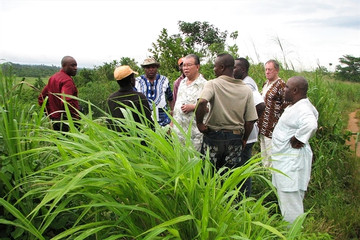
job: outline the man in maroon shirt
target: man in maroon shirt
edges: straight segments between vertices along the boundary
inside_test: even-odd
[[[79,104],[77,100],[69,96],[62,96],[62,94],[78,97],[78,91],[72,78],[72,76],[75,76],[77,72],[77,62],[72,56],[66,56],[62,58],[61,65],[62,69],[49,78],[48,84],[44,88],[38,98],[38,102],[41,106],[47,96],[48,98],[46,105],[46,112],[50,119],[54,121],[53,126],[54,130],[69,131],[69,126],[59,121],[67,119],[65,111],[64,100],[68,103],[69,110],[73,119],[79,119],[78,111],[79,109]]]

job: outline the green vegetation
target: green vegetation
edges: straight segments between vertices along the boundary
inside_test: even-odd
[[[336,66],[336,71],[335,75],[337,79],[345,81],[356,82],[360,82],[360,57],[356,57],[349,55],[344,55],[343,57],[339,59],[339,60],[341,64]]]
[[[310,210],[289,228],[281,219],[272,185],[269,180],[270,172],[259,165],[261,159],[255,155],[250,164],[230,171],[223,175],[213,174],[207,159],[202,160],[198,152],[193,149],[189,137],[184,147],[175,135],[158,126],[154,132],[146,126],[134,123],[131,118],[123,120],[111,119],[129,131],[125,135],[106,128],[106,121],[111,117],[106,114],[104,105],[108,95],[118,88],[112,76],[115,65],[128,64],[141,73],[141,69],[133,59],[123,58],[92,69],[82,69],[75,78],[79,91],[80,105],[86,110],[81,114],[80,129],[75,128],[69,114],[71,131],[67,133],[60,133],[52,130],[49,120],[43,115],[44,107],[37,106],[36,98],[40,91],[35,88],[29,88],[17,80],[13,74],[0,72],[0,239],[308,239],[358,239],[360,235],[360,191],[359,164],[344,142],[349,136],[345,129],[347,112],[359,108],[360,96],[360,84],[334,81],[330,74],[318,69],[313,72],[297,72],[286,67],[285,62],[279,75],[284,79],[297,75],[304,75],[309,81],[309,98],[319,112],[319,128],[311,143],[314,154],[312,177],[305,199],[305,209]],[[172,50],[180,55],[168,55],[169,51],[158,52],[158,59],[162,59],[160,71],[177,77],[178,73],[175,66],[166,65],[167,61],[175,61],[185,53],[177,50],[177,44]],[[247,199],[239,194],[238,184],[251,175],[255,186],[253,195]],[[261,88],[264,80],[263,64],[252,64],[250,73]],[[212,54],[204,52],[205,62],[201,69],[209,80],[212,76]],[[163,31],[158,44],[181,39],[165,36]],[[207,24],[195,23],[187,27],[214,27]],[[223,43],[223,49],[232,50]],[[197,45],[199,52],[203,51],[201,45]],[[213,33],[220,33],[215,27]],[[212,49],[207,44],[204,49]]]
[[[2,68],[3,73],[9,75],[11,71],[15,72],[17,77],[29,77],[36,78],[41,77],[41,78],[50,76],[51,75],[60,70],[60,67],[56,66],[36,65],[25,65],[8,62],[1,65],[1,70]]]

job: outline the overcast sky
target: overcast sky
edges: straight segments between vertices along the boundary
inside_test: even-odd
[[[0,63],[8,61],[16,63],[42,64],[59,66],[61,58],[66,55],[71,55],[76,59],[79,67],[93,67],[125,57],[134,58],[139,63],[151,54],[147,51],[157,39],[162,29],[167,28],[169,35],[179,33],[178,21],[192,22],[197,21],[208,22],[223,31],[239,31],[239,36],[236,43],[239,47],[239,56],[249,56],[255,63],[264,62],[272,58],[283,59],[284,53],[288,62],[292,62],[298,70],[305,69],[315,69],[318,64],[329,68],[329,63],[334,63],[332,69],[339,63],[338,59],[347,53],[360,58],[360,0],[303,0],[299,1],[279,0],[274,1],[262,0],[240,0],[234,1],[220,0],[216,1],[194,0],[173,1],[169,0],[158,1],[120,0],[105,1],[97,0],[0,0]],[[277,39],[281,41],[284,52],[280,48]],[[228,40],[229,45],[235,43]]]

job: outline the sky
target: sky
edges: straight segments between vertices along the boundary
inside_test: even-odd
[[[197,21],[210,23],[222,31],[234,32],[238,30],[239,35],[236,41],[228,39],[227,44],[238,44],[240,57],[250,57],[252,63],[264,62],[273,58],[290,63],[298,70],[312,70],[322,65],[332,72],[339,63],[339,58],[347,54],[360,58],[360,0],[278,0],[274,1],[262,0],[221,0],[215,1],[207,0],[184,0],[180,1],[164,0],[157,1],[119,0],[0,0],[0,63],[9,62],[24,64],[39,64],[60,66],[61,58],[66,55],[74,56],[79,66],[89,68],[102,65],[126,57],[134,58],[139,64],[151,54],[148,50],[158,38],[163,28],[167,29],[169,35],[180,33],[177,21],[193,22]]]

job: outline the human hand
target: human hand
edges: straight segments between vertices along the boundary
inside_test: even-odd
[[[193,110],[193,104],[183,104],[181,107],[182,112],[186,114],[192,112]]]
[[[203,133],[207,133],[209,130],[207,126],[203,123],[198,123],[197,126],[200,132]]]
[[[297,139],[296,139],[294,135],[290,140],[290,143],[293,148],[298,149],[302,148],[304,145],[304,143],[303,143]]]

